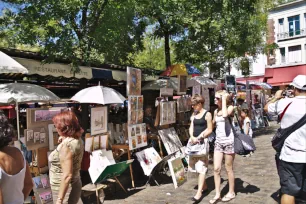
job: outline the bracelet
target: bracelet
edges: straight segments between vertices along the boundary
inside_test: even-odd
[[[56,199],[62,203],[63,201],[64,200],[60,198]]]

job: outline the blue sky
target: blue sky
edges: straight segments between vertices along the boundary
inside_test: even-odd
[[[0,16],[2,16],[2,10],[6,8],[9,8],[13,10],[13,11],[17,11],[16,8],[14,8],[11,4],[3,2],[4,1],[0,1]]]

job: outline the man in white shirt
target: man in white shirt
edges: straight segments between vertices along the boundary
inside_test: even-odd
[[[299,196],[302,192],[303,178],[303,174],[306,170],[306,123],[303,126],[295,131],[290,135],[286,139],[281,151],[279,158],[280,161],[278,166],[281,188],[282,195],[281,202],[283,204],[295,204],[295,197]],[[294,98],[283,98],[283,91],[281,90],[277,91],[274,98],[266,104],[265,111],[270,114],[283,115],[281,122],[281,128],[283,129],[291,126],[300,120],[306,113],[306,75],[298,75],[293,81],[290,85],[294,86]]]

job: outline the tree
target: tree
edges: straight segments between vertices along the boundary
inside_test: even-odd
[[[51,0],[47,1],[41,0],[5,0],[17,9],[5,12],[6,14],[1,17],[1,34],[11,39],[9,41],[14,41],[23,44],[40,47],[42,53],[48,57],[47,61],[52,61],[56,58],[63,58],[71,60],[73,65],[73,71],[78,71],[77,65],[81,63],[85,63],[89,64],[93,62],[117,63],[121,64],[130,63],[129,58],[129,53],[133,53],[142,48],[141,40],[145,25],[140,22],[135,20],[135,0],[120,1],[114,0],[76,0],[64,1]],[[14,35],[7,35],[12,33],[13,31]]]
[[[175,37],[184,32],[183,21],[182,22],[184,12],[182,12],[185,8],[188,1],[180,0],[138,0],[137,6],[137,10],[141,18],[147,20],[148,23],[153,32],[153,36],[160,39],[163,38],[164,40],[164,45],[165,63],[166,67],[171,66],[171,59],[170,40]]]
[[[160,70],[164,70],[166,67],[165,61],[164,46],[164,39],[157,39],[153,37],[149,34],[147,34],[143,41],[144,48],[143,50],[136,53],[132,56],[130,57],[132,58],[135,65],[135,66],[145,68],[150,68]],[[175,59],[174,52],[173,54],[174,49],[170,43],[170,47],[172,51],[170,53],[172,59]]]
[[[187,59],[189,61],[193,63],[207,64],[211,72],[215,72],[219,76],[226,72],[230,72],[230,68],[231,64],[235,58],[244,57],[245,55],[254,56],[262,50],[264,38],[266,32],[267,12],[271,7],[270,1],[264,0],[206,0],[198,1],[194,0],[194,7],[193,7],[189,17],[185,20],[188,25],[188,35],[184,35],[176,44],[177,57],[181,60]]]

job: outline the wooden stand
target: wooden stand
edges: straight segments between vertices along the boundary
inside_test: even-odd
[[[114,154],[117,155],[117,153],[121,150],[119,149],[127,150],[128,158],[129,161],[131,158],[131,153],[129,149],[129,145],[125,144],[118,144],[116,145],[112,145],[112,151],[116,153]],[[129,166],[130,169],[130,173],[132,185],[133,189],[135,187],[134,182],[133,172],[132,165]]]
[[[154,140],[158,142],[159,147],[160,151],[159,153],[162,159],[164,157],[163,154],[162,149],[161,140],[159,136],[160,135],[148,135],[148,139]]]

